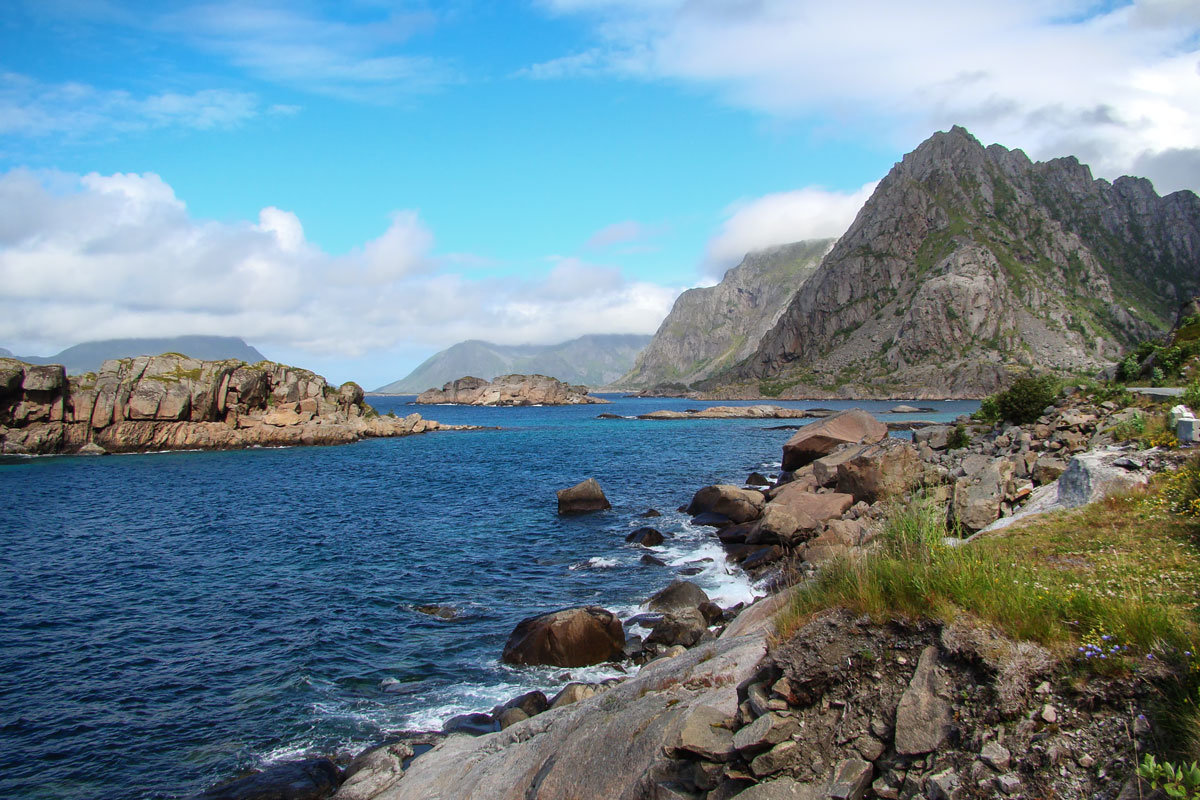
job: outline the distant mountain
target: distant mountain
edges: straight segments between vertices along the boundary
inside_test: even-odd
[[[416,394],[465,376],[478,377],[489,381],[500,375],[517,373],[546,375],[568,383],[595,387],[607,385],[628,371],[638,354],[652,338],[648,335],[594,334],[553,345],[500,345],[478,340],[460,342],[432,356],[403,378],[376,389],[375,394]]]
[[[772,327],[795,293],[815,271],[835,239],[796,242],[749,253],[739,265],[727,271],[719,284],[711,287],[691,289],[681,294],[649,345],[642,352],[632,370],[615,382],[621,387],[644,388],[674,384],[688,385],[737,364],[752,354],[764,334]]]
[[[754,393],[787,397],[980,397],[1006,384],[1010,375],[1035,370],[1091,374],[1118,359],[1126,346],[1165,329],[1182,302],[1200,293],[1200,198],[1186,190],[1160,198],[1146,179],[1094,180],[1088,167],[1071,157],[1033,163],[1023,152],[996,145],[985,147],[961,127],[931,136],[890,171],[812,277],[805,282],[750,358],[700,383],[697,388],[717,395]]]
[[[15,355],[10,351],[4,348],[0,348],[0,357],[7,357],[11,358]]]
[[[55,355],[47,357],[25,356],[10,356],[32,364],[62,364],[69,375],[98,371],[104,360],[145,355],[158,355],[170,352],[179,353],[201,360],[237,359],[253,364],[266,359],[259,351],[238,337],[209,336],[181,336],[177,337],[116,339],[85,342],[68,348]]]

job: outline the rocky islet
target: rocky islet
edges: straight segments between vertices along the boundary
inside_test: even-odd
[[[230,449],[243,447],[344,444],[368,437],[400,436],[451,428],[413,414],[403,418],[380,416],[364,401],[362,388],[351,382],[335,388],[313,372],[272,362],[202,361],[178,354],[107,360],[98,372],[68,377],[61,365],[36,366],[11,359],[0,359],[0,453],[30,455],[65,453],[93,454],[188,449]]]

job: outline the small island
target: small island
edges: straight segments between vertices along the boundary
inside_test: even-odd
[[[420,394],[415,402],[419,404],[453,404],[483,406],[517,406],[607,404],[608,400],[589,396],[587,386],[571,385],[557,379],[542,375],[509,374],[497,377],[491,382],[475,377],[467,376],[446,383],[440,390],[432,388]]]

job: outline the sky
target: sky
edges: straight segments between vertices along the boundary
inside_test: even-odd
[[[932,133],[961,123],[982,141],[1022,149],[1036,160],[1075,154],[1104,179],[1133,173],[1150,178],[1160,193],[1200,188],[1200,3],[1190,0],[1121,3],[1066,0],[813,2],[799,0],[536,0],[526,2],[317,0],[4,0],[0,23],[0,346],[23,355],[48,355],[83,340],[198,334],[241,336],[270,357],[371,388],[399,378],[436,351],[470,337],[511,344],[558,342],[588,333],[654,333],[681,290],[714,283],[750,249],[842,233],[890,167]]]

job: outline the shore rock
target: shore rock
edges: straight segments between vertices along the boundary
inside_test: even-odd
[[[564,609],[522,620],[511,634],[503,650],[502,660],[509,664],[573,667],[587,666],[622,658],[625,641],[624,631],[620,621],[614,614],[600,607],[588,607]]]
[[[708,595],[697,585],[689,581],[675,580],[670,585],[656,593],[647,601],[646,606],[650,611],[661,612],[670,612],[688,609],[697,609],[702,605],[711,601]]]
[[[574,486],[557,491],[558,511],[560,515],[574,514],[611,509],[611,506],[598,482],[593,478],[589,478]]]
[[[489,382],[479,378],[468,376],[446,383],[441,390],[430,389],[420,394],[415,402],[419,404],[457,404],[483,406],[509,406],[607,404],[608,400],[589,396],[587,387],[570,385],[549,376],[512,374],[500,376]]]
[[[694,496],[687,508],[686,512],[695,516],[705,513],[715,513],[725,517],[735,524],[751,521],[759,517],[766,502],[765,498],[761,492],[728,485],[714,485],[700,489]]]
[[[783,448],[783,470],[795,470],[833,452],[839,446],[845,444],[873,444],[886,438],[888,434],[887,426],[862,409],[851,409],[804,426],[786,442]]]
[[[888,438],[880,442],[863,448],[837,465],[837,491],[853,496],[856,501],[874,503],[887,497],[904,493],[920,483],[924,472],[923,464],[914,446],[901,440]]]

